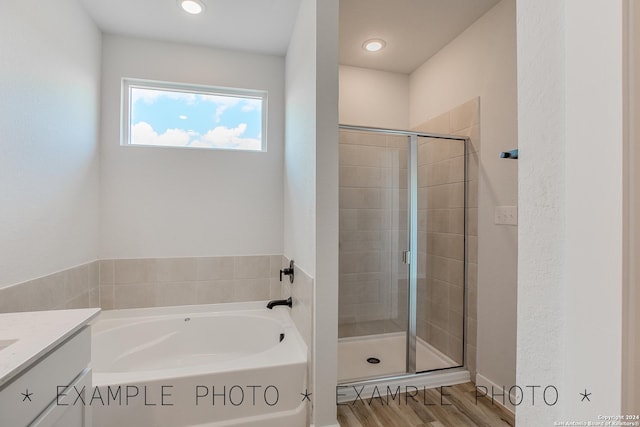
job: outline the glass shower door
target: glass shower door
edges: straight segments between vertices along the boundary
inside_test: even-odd
[[[461,137],[429,136],[408,132],[343,127],[340,132],[339,329],[339,382],[345,383],[447,369],[464,365],[466,245],[466,141]]]
[[[466,234],[465,187],[466,174],[465,151],[465,141],[461,140],[417,137],[417,229],[416,332],[416,372],[422,372],[460,366],[464,364],[465,278],[465,238]]]
[[[409,233],[409,136],[372,132],[340,130],[340,175],[339,322],[339,382],[406,374],[406,341],[408,306],[409,268],[403,261],[403,256],[408,247]]]

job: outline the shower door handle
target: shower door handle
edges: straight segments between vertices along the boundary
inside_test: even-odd
[[[409,265],[410,263],[410,258],[411,254],[410,251],[403,251],[402,254],[402,261],[404,264]]]

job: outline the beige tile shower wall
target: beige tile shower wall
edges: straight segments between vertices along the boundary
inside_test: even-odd
[[[444,140],[430,139],[420,143],[418,152],[419,200],[418,250],[419,254],[418,281],[418,336],[433,345],[458,363],[462,362],[464,298],[463,264],[464,256],[464,154],[461,143]],[[467,183],[468,187],[467,204],[467,299],[466,314],[467,324],[466,361],[473,378],[476,370],[477,300],[478,166],[480,144],[479,121],[479,98],[475,98],[418,126],[415,130],[444,134],[451,134],[470,137],[467,161]]]
[[[99,307],[99,287],[98,260],[37,279],[0,289],[0,313],[80,308]]]
[[[340,167],[339,188],[340,192],[339,321],[341,325],[398,318],[399,275],[401,252],[406,244],[407,214],[407,138],[380,134],[345,131],[340,131]],[[395,237],[399,232],[405,236],[400,239]]]
[[[117,309],[215,303],[267,300],[280,297],[281,293],[279,278],[279,270],[283,267],[281,254],[260,256],[136,259],[101,260],[99,273],[100,279],[100,304],[103,309]]]

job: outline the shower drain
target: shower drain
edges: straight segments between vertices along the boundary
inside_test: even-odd
[[[378,364],[380,363],[380,359],[375,357],[370,357],[366,359],[367,362],[371,364]]]

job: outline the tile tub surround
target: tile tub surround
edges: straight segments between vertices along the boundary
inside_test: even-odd
[[[99,307],[99,261],[95,261],[39,278],[0,289],[0,313],[36,311]]]
[[[453,145],[447,145],[429,139],[430,148],[426,144],[419,153],[419,176],[423,178],[418,187],[427,194],[426,203],[422,208],[427,216],[427,221],[419,221],[419,248],[420,266],[426,266],[425,270],[419,271],[419,291],[428,302],[428,306],[418,314],[418,335],[454,360],[461,361],[463,294],[461,275],[462,267],[461,247],[464,237],[461,218],[464,212],[459,203],[459,193],[462,189],[462,152]],[[466,319],[467,323],[466,362],[473,381],[476,372],[477,302],[477,290],[478,194],[478,171],[480,152],[480,98],[475,98],[445,113],[430,119],[413,130],[443,134],[451,134],[469,137],[467,164],[467,264],[466,268],[467,282]]]
[[[106,260],[95,261],[39,278],[0,289],[0,313],[98,307],[106,309],[134,308],[177,305],[251,301],[281,298],[283,294],[278,271],[286,265],[281,255],[258,256]]]
[[[100,261],[100,301],[102,309],[118,309],[235,302],[267,300],[281,297],[282,293],[279,277],[279,270],[284,266],[281,254],[252,256],[196,257],[148,259],[120,259]]]

